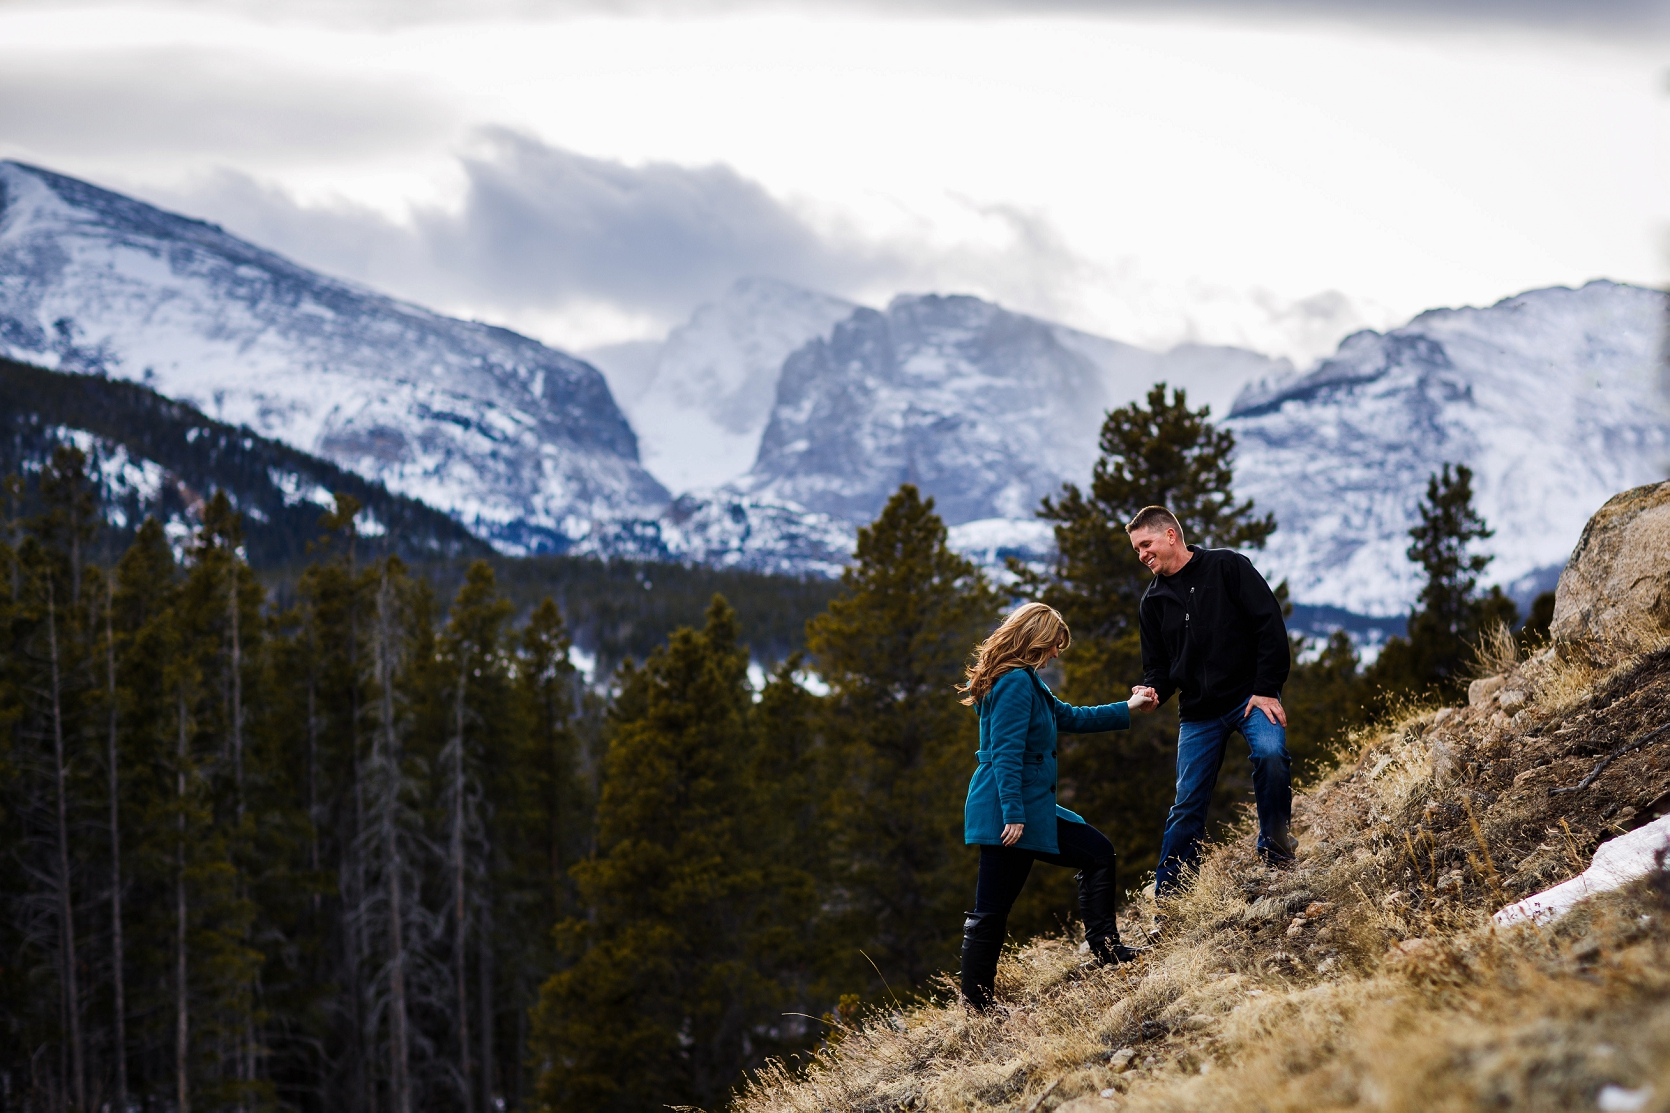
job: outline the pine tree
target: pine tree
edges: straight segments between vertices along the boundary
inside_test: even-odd
[[[574,669],[568,658],[571,643],[560,611],[549,595],[534,610],[521,634],[517,673],[518,685],[528,718],[524,749],[511,785],[522,790],[516,814],[523,824],[524,838],[539,850],[539,880],[529,877],[527,883],[544,892],[547,900],[541,911],[549,924],[561,920],[570,910],[573,896],[568,870],[577,861],[587,841],[589,823],[584,820],[592,805],[579,774],[577,744],[570,722],[575,710]]]
[[[839,961],[844,947],[839,921],[824,914],[824,904],[837,869],[831,851],[837,836],[829,789],[840,772],[827,737],[828,714],[823,698],[810,692],[800,680],[805,658],[797,652],[781,663],[768,678],[754,711],[759,741],[750,779],[770,796],[759,820],[760,845],[773,849],[763,859],[768,899],[761,907],[752,964],[781,985],[787,995],[778,1027],[766,1034],[778,1044],[773,1055],[785,1055],[826,1033],[808,1028],[805,1018],[822,1014],[850,988],[851,964]],[[872,973],[866,964],[859,978]]]
[[[488,769],[509,764],[509,752],[523,726],[514,716],[516,705],[501,644],[501,628],[510,615],[510,605],[499,596],[490,564],[474,561],[452,605],[441,641],[441,661],[449,694],[447,741],[439,754],[444,787],[441,802],[447,816],[447,871],[449,883],[450,955],[455,999],[453,1011],[462,1109],[490,1108],[493,1095],[493,1004],[491,976],[493,902],[484,890],[488,888],[487,865],[495,842],[482,813]],[[472,922],[477,935],[477,1047],[471,1039],[469,951]]]
[[[998,599],[977,568],[947,547],[945,526],[913,485],[902,486],[875,521],[859,531],[855,561],[842,576],[842,593],[808,625],[808,649],[816,670],[830,686],[825,730],[839,774],[831,788],[836,854],[841,870],[834,882],[846,909],[848,976],[883,991],[864,971],[872,961],[886,984],[900,991],[926,987],[930,975],[955,965],[961,917],[973,884],[973,856],[963,848],[963,791],[978,742],[977,720],[954,695],[966,655],[997,621]]]
[[[64,1106],[87,1111],[90,1058],[86,1034],[87,998],[81,978],[88,930],[78,907],[92,848],[76,836],[84,829],[93,794],[89,775],[95,766],[86,750],[87,721],[96,699],[91,685],[89,624],[81,587],[85,553],[96,528],[96,497],[87,475],[85,454],[73,446],[59,446],[39,475],[40,514],[28,523],[28,532],[17,553],[18,588],[15,632],[22,635],[18,659],[21,703],[20,764],[24,770],[38,770],[48,790],[22,799],[24,821],[34,829],[26,839],[30,874],[46,882],[48,892],[32,892],[22,907],[50,909],[60,1022],[60,1074]]]
[[[640,668],[623,670],[598,811],[598,854],[573,870],[588,915],[567,919],[558,929],[575,963],[546,982],[535,1017],[533,1048],[540,1061],[539,1100],[551,1109],[649,1110],[672,1104],[712,1104],[721,1100],[745,1067],[759,1060],[750,1034],[775,1017],[780,995],[750,961],[756,912],[767,895],[758,837],[759,788],[750,781],[753,754],[746,650],[738,645],[735,613],[716,597],[702,632],[680,629]]]
[[[1287,744],[1292,759],[1295,781],[1316,775],[1331,764],[1338,746],[1344,739],[1347,729],[1364,721],[1366,709],[1366,693],[1360,668],[1360,657],[1348,634],[1341,630],[1333,632],[1314,658],[1306,659],[1307,639],[1293,636],[1291,653],[1294,662],[1281,698],[1288,715]]]
[[[519,1109],[527,1107],[526,1065],[527,1019],[544,981],[563,965],[550,931],[551,926],[581,911],[570,869],[590,852],[594,801],[579,768],[578,738],[575,731],[576,671],[568,659],[570,642],[560,610],[548,596],[533,611],[520,634],[515,661],[515,683],[521,723],[510,739],[510,753],[492,769],[491,795],[495,801],[493,878],[497,937],[501,942],[502,1007],[509,1019],[499,1034],[497,1052],[506,1105]]]
[[[375,696],[367,644],[380,580],[378,567],[361,562],[355,520],[361,505],[350,496],[338,494],[335,509],[321,516],[314,560],[298,577],[298,652],[304,661],[302,705],[310,837],[309,862],[330,888],[312,902],[313,930],[320,936],[312,980],[340,987],[325,1004],[330,1029],[320,1039],[297,1041],[292,1069],[299,1083],[315,1086],[327,1108],[377,1109],[378,1060],[372,1040],[372,956],[368,921],[361,913],[369,898],[367,850],[369,825],[366,759],[371,733],[366,713]]]
[[[1420,565],[1426,580],[1408,620],[1407,637],[1390,639],[1370,672],[1370,680],[1387,695],[1435,692],[1452,699],[1464,686],[1473,648],[1485,630],[1497,623],[1515,624],[1518,608],[1496,588],[1482,595],[1477,591],[1479,577],[1493,559],[1490,555],[1471,551],[1473,544],[1494,534],[1473,506],[1472,473],[1467,466],[1445,464],[1429,480],[1425,497],[1418,509],[1421,521],[1409,531],[1412,541],[1406,553],[1410,561]]]
[[[1159,384],[1150,389],[1145,399],[1108,412],[1099,437],[1099,453],[1088,490],[1066,483],[1057,497],[1045,499],[1038,516],[1055,523],[1057,555],[1054,567],[1042,576],[1020,567],[1022,590],[1060,609],[1073,632],[1074,646],[1062,657],[1063,699],[1081,704],[1121,701],[1142,677],[1137,606],[1152,576],[1135,557],[1123,525],[1145,505],[1165,505],[1178,517],[1190,545],[1261,549],[1276,526],[1272,515],[1255,516],[1252,500],[1237,501],[1233,494],[1233,434],[1212,424],[1209,407],[1189,408],[1185,391]],[[1177,721],[1174,705],[1157,715],[1136,718],[1129,732],[1100,736],[1065,736],[1061,744],[1062,803],[1078,810],[1107,834],[1119,852],[1125,879],[1156,865],[1164,818],[1173,796]],[[1016,924],[1039,929],[1071,908],[1071,896],[1061,879],[1051,877],[1032,887],[1031,897],[1016,908]],[[1244,788],[1244,778],[1233,775],[1221,778],[1214,812],[1224,814],[1227,802]]]

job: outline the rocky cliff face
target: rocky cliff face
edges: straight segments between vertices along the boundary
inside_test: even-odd
[[[136,380],[232,423],[317,455],[444,511],[506,552],[563,549],[592,532],[597,521],[654,515],[667,503],[666,491],[638,463],[636,438],[598,370],[580,360],[503,329],[448,318],[315,273],[206,225],[48,171],[0,162],[0,354],[49,367]]]
[[[749,278],[736,281],[721,298],[697,308],[688,321],[672,330],[663,342],[619,344],[587,353],[609,378],[638,435],[645,466],[672,490],[683,491],[721,486],[744,474],[754,461],[770,413],[784,359],[811,340],[825,335],[857,308],[850,302],[769,279]]]
[[[1250,377],[1277,372],[1286,365],[1232,349],[1186,348],[1162,355],[1081,333],[970,297],[929,295],[896,298],[883,313],[863,308],[788,358],[778,381],[776,402],[752,471],[738,484],[744,491],[793,502],[848,521],[868,521],[902,482],[912,482],[935,497],[940,514],[952,525],[991,519],[1030,520],[1041,498],[1067,480],[1085,480],[1096,455],[1097,432],[1107,409],[1141,397],[1153,382],[1164,379],[1191,389],[1191,397],[1223,397]]]

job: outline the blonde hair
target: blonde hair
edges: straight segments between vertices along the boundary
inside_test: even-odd
[[[966,668],[967,682],[956,689],[965,694],[960,703],[971,706],[978,703],[1002,675],[1016,668],[1037,668],[1047,661],[1053,651],[1063,651],[1071,645],[1070,631],[1061,614],[1052,607],[1039,602],[1029,602],[1016,609],[975,649],[975,661]]]

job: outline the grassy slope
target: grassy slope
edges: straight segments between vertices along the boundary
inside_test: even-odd
[[[1621,756],[1585,791],[1551,796],[1549,788],[1578,782],[1606,753],[1670,719],[1670,648],[1660,636],[1653,652],[1619,655],[1591,647],[1509,666],[1504,691],[1528,694],[1512,719],[1496,697],[1475,708],[1412,711],[1402,721],[1355,738],[1339,769],[1294,803],[1300,865],[1274,874],[1256,863],[1249,832],[1210,853],[1194,891],[1158,910],[1165,917],[1153,952],[1131,967],[1090,971],[1072,938],[1039,938],[1011,952],[999,972],[1000,1007],[984,1018],[966,1014],[943,985],[939,1002],[865,1019],[797,1070],[768,1070],[735,1104],[739,1113],[854,1110],[1330,1110],[1593,1109],[1603,1086],[1653,1087],[1646,1110],[1670,1111],[1670,878],[1662,874],[1587,903],[1551,928],[1492,929],[1490,911],[1581,871],[1598,844],[1670,807],[1670,738]],[[1131,911],[1152,925],[1153,906],[1139,903]]]

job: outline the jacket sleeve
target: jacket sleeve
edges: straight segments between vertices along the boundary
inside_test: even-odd
[[[1172,668],[1163,638],[1159,614],[1159,603],[1145,596],[1139,603],[1139,622],[1143,676],[1143,684],[1156,690],[1159,704],[1163,705],[1175,691],[1176,687],[1171,678]]]
[[[1290,647],[1280,605],[1268,583],[1247,558],[1238,559],[1238,592],[1240,604],[1253,633],[1257,649],[1257,661],[1253,689],[1253,695],[1278,698],[1290,672]]]
[[[988,722],[987,742],[1004,824],[1025,823],[1025,811],[1022,793],[1022,766],[1032,711],[1032,691],[1023,669],[1016,669],[998,679],[984,698],[994,701]]]
[[[1068,733],[1095,733],[1129,729],[1130,717],[1128,704],[1124,702],[1093,706],[1074,707],[1050,695],[1058,731]]]

